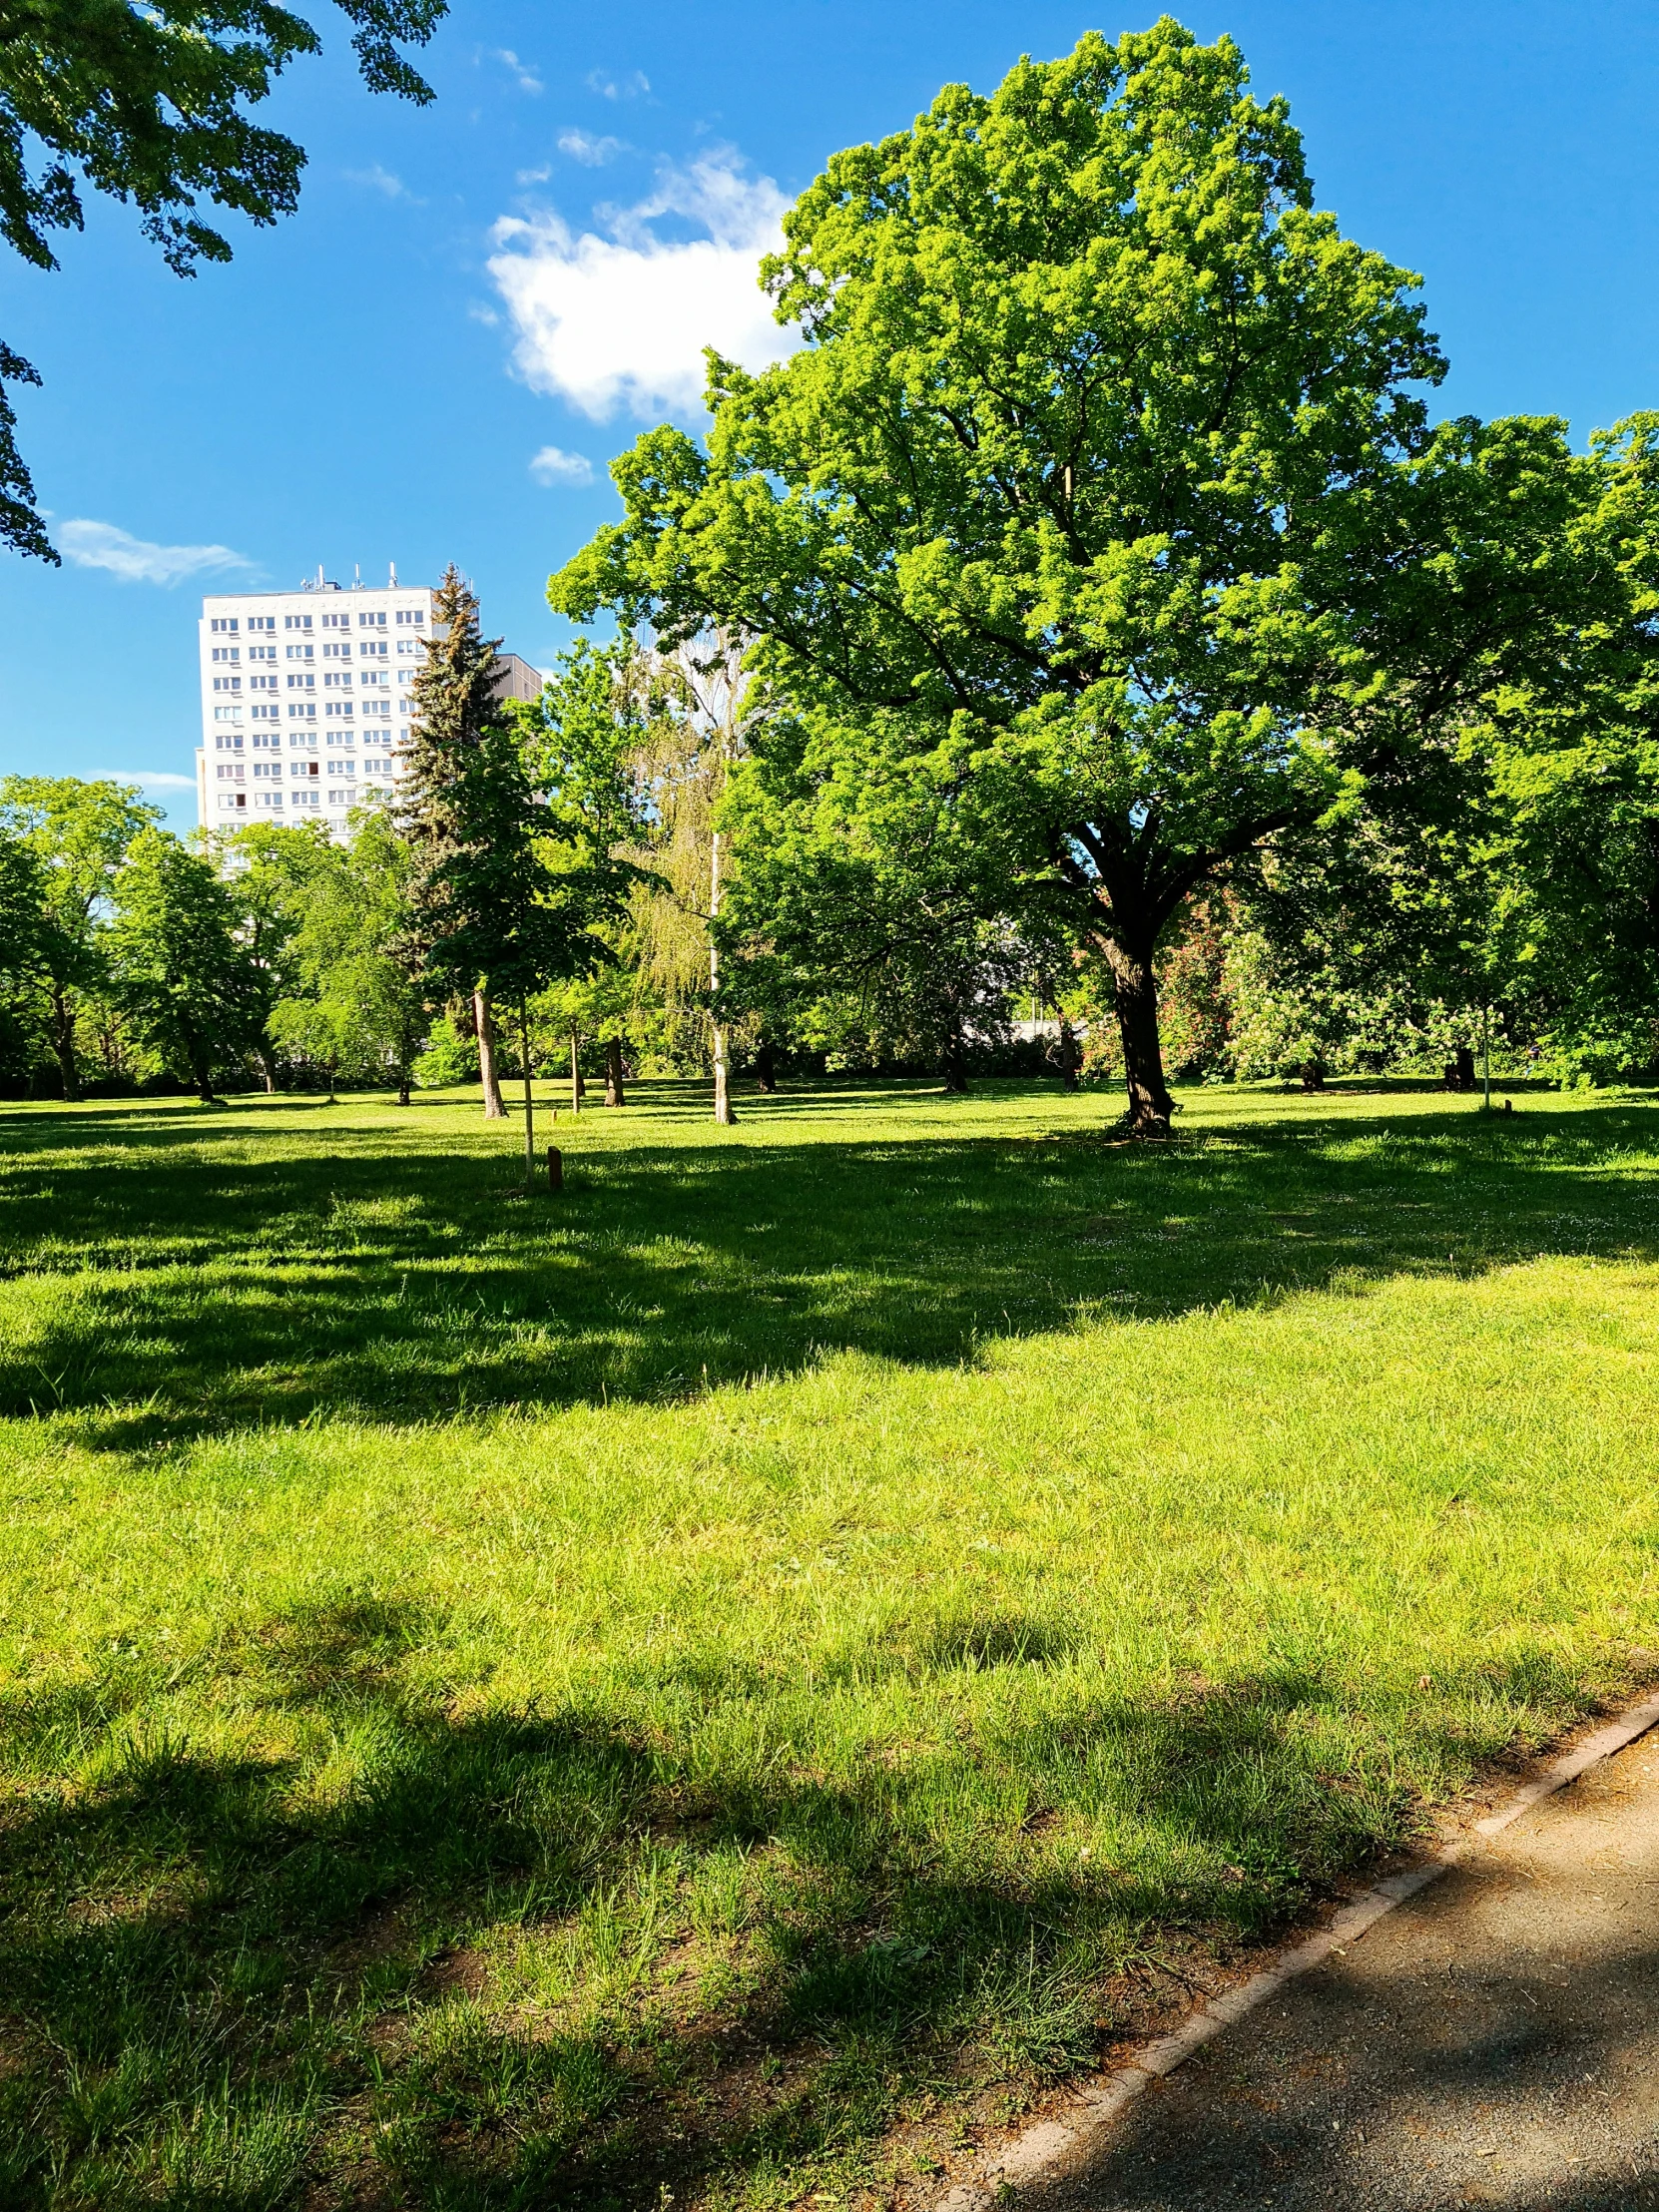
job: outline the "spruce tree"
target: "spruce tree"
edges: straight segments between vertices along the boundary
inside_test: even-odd
[[[497,752],[507,733],[507,718],[492,682],[501,641],[481,638],[478,598],[452,562],[437,587],[433,632],[414,685],[415,710],[405,757],[405,776],[396,820],[413,855],[410,901],[411,926],[400,947],[409,970],[436,980],[446,973],[470,999],[478,1038],[485,1118],[505,1118],[495,1059],[494,1019],[488,990],[481,973],[458,979],[446,954],[468,922],[461,879],[475,858],[481,829],[475,804],[483,755]]]

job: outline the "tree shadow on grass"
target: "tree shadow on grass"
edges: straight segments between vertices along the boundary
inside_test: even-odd
[[[9,2057],[0,2078],[0,2193],[14,2206],[427,2207],[656,2206],[662,2186],[748,2185],[857,2160],[928,2085],[1063,2075],[1145,2007],[1167,2003],[1205,1944],[1259,1935],[1399,1832],[1406,1809],[1387,1793],[1334,1790],[1309,1723],[1341,1712],[1327,1684],[1291,1671],[1154,1704],[1079,1700],[1066,1729],[951,1744],[913,1773],[870,1762],[852,1781],[828,1782],[806,1758],[735,1763],[733,1709],[766,1694],[744,1675],[653,1682],[635,1714],[597,1707],[468,1711],[420,1686],[419,1662],[448,1626],[418,1605],[359,1602],[283,1615],[224,1645],[186,1720],[167,1721],[118,1675],[0,1707],[0,1748],[11,1771],[36,1778],[9,1816],[0,1919],[0,2009]],[[1064,1664],[1003,1624],[982,1623],[913,1652],[870,1651],[866,1664],[938,1676],[960,1666]],[[1172,1844],[1127,1868],[1093,1867],[1047,1840],[1056,1824],[1105,1804]],[[1405,1726],[1407,1754],[1455,1761],[1466,1752],[1455,1721],[1422,1708]],[[1547,1659],[1476,1686],[1519,1707],[1554,1682]]]
[[[1646,1165],[1659,1125],[1651,1106],[1477,1120],[1466,1109],[1222,1127],[1165,1148],[1109,1147],[1079,1136],[857,1135],[853,1112],[826,1139],[610,1146],[570,1154],[563,1195],[523,1194],[499,1143],[408,1145],[378,1129],[335,1125],[326,1152],[286,1131],[238,1129],[180,1152],[149,1122],[113,1161],[107,1147],[11,1176],[0,1297],[12,1314],[0,1355],[0,1412],[78,1412],[86,1441],[121,1446],[326,1414],[412,1422],[482,1407],[670,1397],[712,1383],[798,1370],[827,1349],[848,1348],[915,1365],[957,1364],[984,1338],[1052,1330],[1094,1313],[1159,1316],[1398,1271],[1465,1274],[1542,1254],[1652,1254],[1659,1249],[1659,1191]]]

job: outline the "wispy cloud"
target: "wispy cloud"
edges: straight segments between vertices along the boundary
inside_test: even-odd
[[[586,167],[602,167],[626,149],[625,142],[610,136],[597,137],[574,127],[562,133],[557,140],[559,150]],[[543,180],[549,172],[542,173]]]
[[[544,89],[544,82],[535,72],[533,65],[523,63],[515,52],[509,49],[496,49],[494,55],[513,75],[520,89],[526,93],[539,95]]]
[[[643,72],[635,70],[620,78],[613,78],[601,70],[594,70],[585,80],[590,90],[609,100],[630,99],[650,94],[650,82]]]
[[[551,165],[544,165],[538,168],[521,170],[515,173],[515,182],[522,187],[548,182],[552,174]]]
[[[196,778],[182,774],[139,770],[104,770],[92,772],[90,781],[106,781],[139,786],[145,790],[193,792],[197,789]]]
[[[790,203],[771,179],[747,177],[740,157],[725,149],[684,169],[665,167],[651,196],[632,207],[603,213],[610,236],[575,235],[556,213],[501,220],[494,231],[497,252],[487,265],[516,330],[515,367],[532,387],[561,397],[596,420],[625,405],[638,415],[700,413],[707,345],[755,370],[788,354],[800,340],[776,322],[756,277],[760,257],[781,243],[781,219]],[[651,225],[670,214],[695,223],[707,236],[664,242]]]
[[[400,178],[377,163],[364,170],[348,170],[343,173],[347,181],[364,188],[379,192],[389,201],[406,200],[416,205],[424,204],[418,202]]]
[[[529,461],[529,472],[547,486],[562,485],[579,486],[591,483],[594,475],[593,466],[586,456],[566,451],[551,444],[540,449]]]
[[[171,587],[193,575],[236,570],[251,570],[257,565],[245,556],[223,545],[161,545],[137,538],[113,524],[87,519],[65,521],[57,531],[59,546],[74,566],[106,571],[125,583],[141,582]]]

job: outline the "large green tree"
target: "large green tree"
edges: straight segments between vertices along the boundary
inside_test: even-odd
[[[54,270],[53,233],[83,226],[83,187],[137,206],[145,233],[177,275],[192,276],[199,261],[228,262],[232,246],[198,212],[204,200],[266,226],[294,211],[305,156],[293,140],[253,123],[246,110],[264,101],[290,60],[320,50],[320,36],[303,17],[261,0],[0,0],[0,237],[37,269]],[[399,52],[399,43],[426,43],[446,9],[446,0],[339,0],[366,85],[420,103],[431,101],[430,89]],[[15,437],[15,416],[2,385],[40,380],[32,365],[0,342],[0,544],[56,562]]]
[[[136,836],[160,819],[160,810],[142,801],[137,788],[107,781],[17,776],[0,781],[0,828],[22,840],[39,863],[43,894],[34,973],[36,1014],[58,1066],[64,1099],[79,1097],[77,1027],[89,995],[100,989],[106,976],[104,934],[114,883]]]
[[[327,1068],[331,1081],[340,1071],[374,1080],[393,1075],[401,1104],[409,1103],[411,1068],[427,1028],[424,993],[395,953],[409,926],[408,891],[413,856],[381,811],[358,816],[348,846],[322,839],[291,906],[292,925],[283,966],[283,990],[272,1009],[268,1023],[274,1040]]]
[[[992,97],[950,86],[908,132],[837,155],[786,220],[787,248],[765,271],[780,316],[801,325],[802,349],[759,377],[712,357],[707,441],[657,429],[613,465],[627,512],[550,582],[552,604],[581,620],[607,609],[673,638],[720,619],[758,637],[751,665],[792,706],[757,751],[775,810],[835,805],[857,834],[876,834],[873,813],[943,818],[999,905],[1042,902],[1111,973],[1134,1128],[1168,1127],[1153,962],[1191,894],[1288,827],[1320,820],[1379,765],[1401,775],[1525,653],[1557,650],[1562,611],[1495,555],[1478,522],[1507,495],[1544,509],[1567,459],[1550,425],[1491,435],[1468,423],[1429,430],[1422,393],[1445,369],[1407,273],[1346,239],[1314,195],[1284,102],[1256,102],[1232,42],[1205,47],[1169,18],[1114,45],[1092,34],[1060,62],[1019,64]],[[1445,558],[1447,519],[1469,512],[1470,563]],[[915,803],[889,807],[890,789],[920,786]]]
[[[150,826],[135,837],[113,887],[114,916],[109,928],[109,955],[114,984],[141,1035],[173,1071],[192,1080],[203,1103],[213,1103],[215,1067],[234,1066],[253,1045],[259,1027],[260,993],[234,893],[213,866],[167,832]]]

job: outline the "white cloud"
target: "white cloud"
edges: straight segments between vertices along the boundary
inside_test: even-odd
[[[562,133],[557,141],[559,150],[586,167],[602,167],[626,149],[623,141],[611,136],[596,137],[574,126]],[[544,171],[540,174],[543,182],[549,173]]]
[[[495,58],[504,64],[514,76],[521,91],[532,94],[539,94],[545,89],[542,80],[535,74],[532,66],[522,63],[516,53],[509,49],[495,50]]]
[[[191,575],[256,567],[250,559],[223,545],[165,546],[138,539],[113,524],[78,518],[62,524],[57,533],[60,548],[74,566],[107,571],[124,583],[143,582],[172,587]]]
[[[549,181],[552,173],[551,165],[545,165],[537,168],[522,170],[515,173],[515,182],[521,186],[528,186]]]
[[[650,92],[650,83],[642,71],[634,70],[622,79],[612,79],[599,69],[588,74],[586,81],[589,88],[603,97],[612,100],[635,98]]]
[[[391,201],[407,200],[413,205],[424,205],[408,189],[399,177],[375,163],[365,170],[348,170],[343,173],[348,182],[379,192]]]
[[[565,451],[552,444],[540,449],[529,462],[529,472],[545,485],[585,485],[592,482],[594,473],[591,462],[583,455]]]
[[[594,419],[604,419],[624,405],[643,418],[664,411],[686,416],[700,413],[705,377],[705,345],[755,370],[788,355],[799,338],[776,323],[756,277],[759,258],[782,243],[781,220],[790,203],[770,178],[746,178],[737,157],[723,151],[684,169],[664,168],[655,193],[632,209],[601,211],[611,237],[573,233],[556,214],[504,219],[494,229],[498,252],[487,265],[516,329],[515,366],[531,387],[561,397]],[[670,215],[690,220],[706,237],[665,242],[652,229],[653,222]]]
[[[128,770],[104,770],[92,772],[91,781],[108,781],[137,786],[147,790],[193,792],[198,788],[195,777],[175,773]]]

